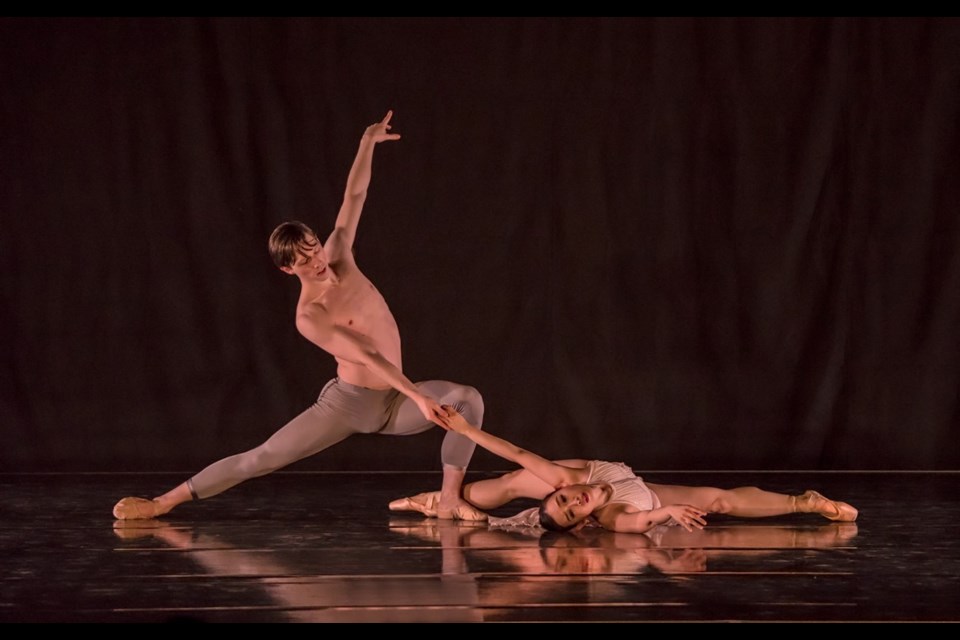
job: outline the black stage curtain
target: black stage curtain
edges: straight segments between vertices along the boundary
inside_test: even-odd
[[[255,446],[311,403],[335,370],[333,360],[295,332],[296,281],[273,268],[265,248],[270,230],[287,218],[330,231],[361,132],[391,108],[401,142],[379,145],[356,250],[358,263],[389,301],[403,333],[405,371],[413,379],[447,378],[476,386],[485,396],[488,428],[547,456],[621,459],[640,469],[946,469],[959,465],[960,185],[960,19],[40,19],[0,19],[0,323],[0,465],[5,470],[194,470],[216,459]],[[411,438],[359,436],[292,467],[296,469],[437,469],[441,430]],[[478,451],[473,469],[504,469],[511,465]]]

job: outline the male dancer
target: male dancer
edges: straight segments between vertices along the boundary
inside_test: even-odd
[[[276,228],[269,238],[269,250],[274,261],[283,272],[298,277],[302,289],[296,309],[296,325],[300,333],[338,361],[338,376],[326,384],[315,403],[255,449],[217,461],[172,490],[152,500],[126,496],[112,510],[117,519],[156,518],[188,500],[210,498],[247,479],[266,474],[328,448],[355,433],[407,435],[423,432],[436,424],[443,426],[447,415],[441,405],[453,405],[474,424],[482,424],[483,400],[475,388],[438,380],[414,384],[402,373],[400,335],[396,322],[382,295],[358,268],[351,249],[370,181],[373,154],[376,143],[401,138],[390,131],[391,110],[383,120],[366,128],[347,181],[344,199],[333,230],[323,245],[306,224],[287,221]],[[443,483],[436,509],[437,516],[445,519],[484,520],[486,516],[461,498],[461,482],[476,444],[460,434],[448,431],[442,445]]]

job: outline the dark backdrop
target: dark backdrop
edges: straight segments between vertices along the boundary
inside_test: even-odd
[[[265,242],[274,225],[291,217],[329,231],[362,130],[392,107],[401,142],[379,145],[357,245],[358,262],[390,302],[404,338],[406,372],[412,379],[445,378],[476,385],[486,397],[487,427],[546,455],[623,459],[641,469],[954,468],[959,464],[960,189],[960,20],[902,19],[4,19],[0,20],[0,324],[0,467],[9,470],[191,469],[257,444],[310,403],[335,370],[332,359],[297,334],[292,320],[298,285],[271,266]],[[410,438],[355,437],[294,469],[436,469],[441,431]],[[473,468],[500,469],[510,465],[479,452]]]

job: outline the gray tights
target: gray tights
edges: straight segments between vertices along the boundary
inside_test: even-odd
[[[375,390],[348,384],[336,378],[326,384],[314,404],[279,430],[265,442],[254,449],[222,459],[210,465],[187,481],[194,499],[203,499],[216,495],[248,479],[264,475],[319,452],[357,433],[374,433],[388,435],[410,435],[423,432],[437,425],[425,419],[414,402],[394,389]],[[472,424],[481,427],[484,409],[482,398],[475,388],[446,381],[432,380],[415,385],[426,394],[442,404],[452,405]],[[467,467],[476,445],[470,439],[453,432],[447,432],[441,448],[442,465],[463,469]]]

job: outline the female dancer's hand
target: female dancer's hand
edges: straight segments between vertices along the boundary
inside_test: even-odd
[[[702,530],[707,524],[704,518],[707,512],[690,505],[680,504],[664,507],[665,511],[670,515],[673,520],[682,526],[688,531],[692,531],[696,529]]]
[[[445,411],[446,425],[442,425],[447,429],[462,434],[474,428],[455,408],[449,405],[442,405]]]
[[[447,411],[434,399],[424,395],[413,398],[418,407],[425,418],[443,428],[448,430],[447,421]]]

